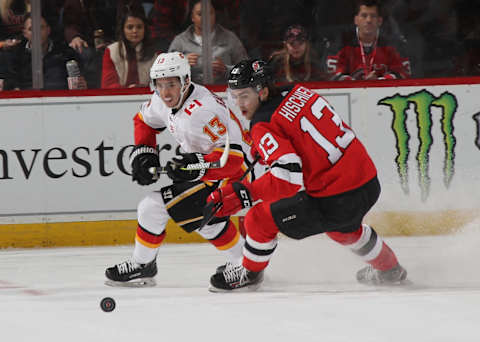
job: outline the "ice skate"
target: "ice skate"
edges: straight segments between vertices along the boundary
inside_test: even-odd
[[[397,264],[398,265],[389,270],[383,271],[375,269],[370,265],[365,267],[358,271],[356,277],[358,282],[368,285],[398,285],[406,282],[407,272],[401,265]]]
[[[139,264],[131,260],[126,261],[106,269],[105,276],[109,279],[104,283],[109,286],[130,287],[146,287],[155,286],[156,283],[153,277],[157,274],[156,260],[155,259],[151,262],[146,264]]]
[[[235,289],[237,292],[244,291],[252,291],[257,289],[263,281],[263,271],[257,272],[253,272],[248,270],[241,265],[235,266],[230,263],[231,267],[225,267],[224,271],[211,276],[209,290],[212,292],[227,292]]]

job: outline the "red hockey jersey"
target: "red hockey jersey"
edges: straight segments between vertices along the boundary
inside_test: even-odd
[[[252,183],[251,191],[255,199],[261,198],[265,201],[274,201],[280,198],[291,196],[298,191],[305,189],[308,194],[315,197],[324,197],[342,193],[357,188],[372,179],[376,174],[376,169],[373,162],[362,144],[356,137],[354,133],[342,120],[325,99],[313,91],[297,84],[283,99],[273,113],[265,110],[257,112],[251,124],[251,133],[255,146],[265,161],[270,167],[270,171]]]

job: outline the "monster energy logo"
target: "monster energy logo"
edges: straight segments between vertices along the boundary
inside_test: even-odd
[[[430,188],[429,163],[429,152],[433,144],[432,129],[432,107],[437,107],[442,109],[442,114],[440,120],[441,130],[443,134],[443,138],[445,149],[443,172],[443,180],[444,184],[448,189],[454,174],[454,164],[456,139],[453,134],[454,129],[453,120],[458,104],[455,96],[448,92],[444,92],[440,97],[436,97],[426,90],[424,90],[405,96],[397,94],[380,100],[377,104],[389,106],[393,114],[392,129],[395,135],[396,143],[397,155],[395,159],[400,180],[401,186],[405,194],[409,194],[408,173],[408,165],[407,163],[410,151],[409,146],[410,135],[407,129],[406,123],[407,119],[407,111],[411,103],[414,104],[416,116],[416,123],[418,130],[419,147],[416,155],[418,174],[419,172],[419,184],[421,191],[421,198],[424,202],[428,197]]]

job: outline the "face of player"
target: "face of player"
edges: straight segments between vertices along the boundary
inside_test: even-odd
[[[193,7],[192,12],[191,18],[195,29],[195,32],[198,34],[202,32],[202,14],[201,1],[200,1]],[[210,13],[211,25],[212,29],[215,24],[215,10],[212,5],[211,7],[210,5]]]
[[[361,38],[369,38],[376,37],[377,31],[381,25],[383,19],[379,15],[377,7],[375,6],[368,7],[362,4],[358,13],[354,19],[355,24],[358,28],[358,31]]]
[[[230,90],[232,95],[233,99],[241,111],[242,115],[246,117],[246,119],[251,120],[256,112],[260,105],[260,101],[259,94],[252,88],[245,88],[243,89],[234,89]]]
[[[307,45],[306,41],[296,40],[293,41],[285,43],[287,50],[288,54],[294,59],[300,59],[304,57],[307,46]]]
[[[140,18],[129,16],[126,20],[123,29],[126,40],[134,47],[138,45],[139,43],[143,41],[145,32],[145,28],[144,23]]]
[[[180,100],[181,96],[181,85],[180,81],[178,77],[167,77],[169,78],[156,79],[155,84],[156,89],[159,95],[168,108],[173,108],[177,105]]]

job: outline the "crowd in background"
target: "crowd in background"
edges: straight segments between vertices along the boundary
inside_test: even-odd
[[[40,33],[43,68],[43,89],[146,87],[149,81],[149,69],[159,52],[180,51],[187,57],[192,69],[193,82],[205,83],[204,62],[210,59],[213,79],[210,83],[224,84],[232,66],[246,57],[268,60],[278,83],[310,81],[475,76],[480,75],[480,25],[475,18],[480,11],[480,0],[335,0],[212,0],[209,10],[212,57],[208,59],[202,57],[202,0],[42,0]],[[31,0],[0,0],[0,90],[32,89],[32,35]],[[68,63],[77,65],[80,73],[74,73]],[[78,81],[72,84],[72,77]]]

